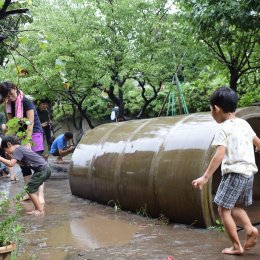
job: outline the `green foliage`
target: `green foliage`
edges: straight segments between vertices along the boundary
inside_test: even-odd
[[[11,135],[16,137],[21,143],[23,145],[27,144],[29,143],[33,145],[32,140],[31,142],[31,137],[28,133],[27,128],[29,124],[30,126],[30,121],[26,118],[19,118],[15,117],[11,119],[6,123],[6,125],[8,130],[6,133],[7,135]]]
[[[11,51],[16,50],[19,44],[18,35],[20,31],[20,25],[31,22],[31,17],[28,12],[27,5],[30,5],[31,1],[18,0],[16,1],[0,1],[0,9],[1,13],[0,20],[1,29],[0,30],[1,34],[0,39],[0,65],[5,66],[7,60],[6,59],[7,55],[11,53]]]
[[[6,194],[2,192],[1,194],[0,192],[0,246],[10,245],[8,244],[14,243],[16,244],[20,242],[22,238],[21,233],[23,229],[22,225],[18,222],[19,213],[21,209],[19,202],[20,202],[25,193],[25,192],[19,193],[13,201],[7,198]]]
[[[240,98],[239,102],[239,106],[241,107],[250,106],[260,101],[260,94],[259,89],[257,89],[246,93]]]
[[[257,102],[260,102],[260,83],[259,79],[255,78],[253,80],[245,79],[241,81],[241,83],[238,88],[238,93],[240,97],[239,101],[239,105],[240,107],[249,106]],[[255,81],[256,87],[254,87],[254,83]]]
[[[38,98],[46,95],[60,104],[74,106],[79,111],[78,106],[82,106],[85,113],[95,119],[107,118],[115,102],[121,102],[128,116],[135,117],[140,111],[146,101],[141,96],[141,91],[134,86],[129,89],[127,85],[119,86],[126,79],[136,78],[158,88],[159,82],[171,80],[172,76],[179,68],[180,63],[185,66],[191,63],[189,39],[178,33],[177,29],[172,27],[175,17],[168,10],[166,6],[167,0],[153,1],[144,3],[140,0],[130,1],[90,1],[86,3],[72,3],[59,0],[54,3],[37,0],[31,9],[36,21],[28,27],[28,32],[20,37],[21,41],[21,50],[24,56],[30,57],[31,62],[27,59],[16,58],[16,62],[9,65],[9,77],[14,77],[18,67],[27,69],[30,74],[19,78],[20,84],[25,93],[29,93]],[[159,112],[154,112],[155,101],[147,107],[146,116],[153,116]],[[147,100],[153,97],[154,93],[149,87],[144,95]],[[100,95],[103,90],[109,91],[109,100],[104,100]],[[128,102],[134,95],[139,103]],[[39,68],[40,74],[34,72],[35,68]],[[37,34],[29,29],[38,30]],[[41,48],[43,42],[45,47]]]
[[[145,203],[145,205],[140,208],[141,209],[136,210],[136,214],[141,216],[149,218],[150,217],[148,213],[147,205]]]
[[[222,220],[217,219],[215,222],[215,225],[213,226],[208,227],[209,230],[216,230],[222,232],[226,231],[225,230],[225,229],[221,221]]]
[[[217,74],[214,67],[205,66],[203,70],[198,74],[196,79],[189,83],[184,84],[183,87],[184,94],[187,105],[190,113],[197,112],[202,112],[209,111],[209,99],[214,90],[219,87],[227,85],[228,80],[225,75]]]
[[[169,223],[169,218],[164,215],[165,214],[160,214],[160,215],[156,220],[155,224],[158,225],[164,226],[162,225],[168,225]]]
[[[215,88],[231,82],[231,74],[236,76],[234,81],[238,83],[237,91],[241,97],[240,105],[247,105],[258,99],[259,73],[254,64],[259,55],[259,33],[256,33],[259,16],[255,15],[258,11],[256,1],[219,1],[197,0],[188,1],[178,0],[178,8],[173,12],[170,8],[176,1],[159,0],[153,1],[134,0],[94,1],[68,1],[60,0],[52,1],[36,0],[29,6],[35,22],[25,25],[17,40],[20,46],[12,55],[5,70],[0,70],[0,77],[4,79],[15,79],[22,90],[38,99],[46,96],[52,100],[54,120],[67,116],[95,120],[107,120],[114,104],[119,105],[127,118],[135,118],[142,112],[143,117],[157,117],[169,90],[173,75],[177,74],[182,82],[186,100],[190,112],[208,111],[208,97]],[[143,93],[139,83],[143,83],[145,91]],[[165,88],[159,89],[162,82]],[[162,114],[166,115],[166,106]],[[27,75],[22,73],[25,68]]]
[[[251,73],[258,73],[259,67],[258,63],[259,51],[259,38],[260,40],[259,27],[260,20],[259,13],[259,2],[255,1],[241,0],[242,1],[224,0],[192,0],[188,1],[178,0],[180,10],[181,8],[180,16],[182,16],[185,25],[183,28],[186,33],[191,33],[198,41],[203,42],[208,49],[208,51],[215,59],[217,61],[224,65],[229,74],[229,84],[232,89],[237,90],[237,85],[240,78]]]
[[[111,203],[112,203],[114,210],[115,213],[119,212],[120,210],[121,212],[121,207],[119,201],[115,202],[114,200],[110,200],[107,204],[107,205],[111,205]]]

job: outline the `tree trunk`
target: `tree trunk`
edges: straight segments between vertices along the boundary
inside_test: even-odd
[[[230,82],[229,80],[230,87],[231,89],[237,92],[237,84],[239,77],[239,73],[237,69],[231,68],[230,69]]]
[[[118,118],[124,118],[124,103],[123,96],[124,92],[123,94],[123,88],[122,90],[123,85],[119,85],[119,91],[118,95],[119,103],[119,113]]]
[[[91,120],[90,119],[86,114],[86,111],[84,110],[78,112],[80,112],[80,113],[87,122],[90,128],[93,129],[94,127],[92,124]]]

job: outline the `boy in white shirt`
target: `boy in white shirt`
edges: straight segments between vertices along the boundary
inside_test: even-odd
[[[203,176],[192,181],[192,185],[196,188],[202,189],[203,187],[221,164],[222,179],[219,185],[214,201],[218,206],[218,211],[225,229],[229,236],[232,243],[232,247],[221,250],[223,254],[239,255],[255,246],[258,235],[258,229],[253,226],[245,210],[239,207],[238,204],[243,204],[246,206],[252,205],[252,194],[254,174],[258,171],[255,161],[254,148],[254,144],[256,147],[256,152],[260,152],[260,140],[247,122],[242,119],[236,118],[235,114],[238,98],[236,92],[229,88],[225,87],[221,87],[212,94],[210,101],[211,114],[217,123],[221,124],[220,128],[215,135],[212,145],[216,147],[216,151]],[[237,221],[241,223],[246,231],[247,237],[243,247],[241,244],[238,236],[236,224]]]

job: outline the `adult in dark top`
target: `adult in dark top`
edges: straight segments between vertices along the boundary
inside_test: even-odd
[[[27,134],[31,135],[34,146],[31,147],[30,144],[27,144],[27,147],[32,149],[35,152],[40,153],[44,150],[43,139],[43,131],[36,109],[34,105],[15,84],[9,81],[5,81],[0,84],[0,100],[3,104],[4,100],[6,104],[6,111],[8,119],[15,117],[22,118],[26,118],[31,122],[27,127]],[[26,183],[28,182],[32,173],[31,169],[28,167],[21,166],[22,172]],[[39,197],[41,202],[44,203],[43,192],[43,188],[39,188]]]
[[[42,99],[37,102],[37,113],[39,117],[44,133],[48,146],[49,150],[50,149],[51,143],[51,122],[49,113],[48,108],[49,104],[49,100],[47,99]]]

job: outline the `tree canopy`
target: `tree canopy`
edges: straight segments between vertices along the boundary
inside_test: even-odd
[[[33,23],[26,23],[15,37],[17,44],[11,53],[7,67],[0,71],[1,78],[14,80],[27,93],[32,95],[37,99],[48,96],[53,101],[53,110],[56,118],[64,114],[74,115],[76,129],[81,130],[83,120],[87,121],[90,127],[94,127],[93,120],[108,120],[112,106],[117,105],[120,109],[120,115],[132,118],[153,117],[159,114],[170,90],[174,91],[178,94],[173,77],[178,76],[182,84],[190,112],[208,110],[208,96],[218,86],[228,84],[241,95],[241,104],[247,105],[259,99],[259,27],[259,4],[255,1],[181,1],[155,0],[151,1],[135,0],[104,0],[74,1],[54,0],[50,1],[34,0],[30,8],[33,18]]]
[[[25,7],[32,2],[30,1],[25,1],[19,0],[21,1],[2,0],[0,3],[0,65],[2,66],[7,63],[6,57],[11,54],[11,52],[17,48],[18,44],[18,37],[20,25],[30,21],[30,16],[28,12],[29,10]]]
[[[259,1],[254,1],[243,0],[239,1],[235,0],[200,0],[184,1],[180,0],[179,2],[180,14],[186,23],[185,30],[193,35],[198,41],[202,41],[208,48],[209,51],[215,59],[225,66],[229,73],[229,86],[237,92],[238,82],[242,76],[246,77],[252,73],[257,74],[257,81],[259,82],[258,72],[260,67],[259,58],[260,28],[259,29],[260,19],[260,6]]]

